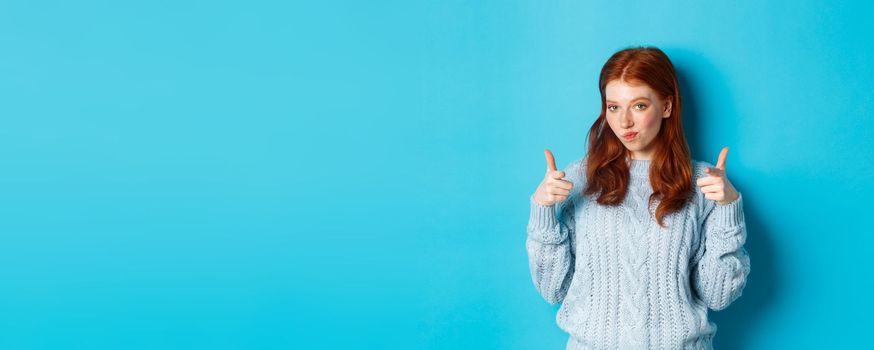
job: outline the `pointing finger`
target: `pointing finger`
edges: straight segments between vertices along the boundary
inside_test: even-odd
[[[703,170],[710,176],[720,176],[725,171],[713,166],[709,166],[711,167],[707,167]]]

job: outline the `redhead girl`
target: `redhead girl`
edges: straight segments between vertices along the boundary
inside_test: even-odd
[[[711,349],[717,327],[708,317],[708,309],[722,310],[740,296],[750,272],[750,259],[744,247],[746,232],[742,196],[729,180],[726,165],[728,147],[722,149],[715,165],[692,159],[682,125],[680,92],[673,64],[661,50],[651,47],[623,49],[610,57],[603,67],[600,76],[601,113],[588,131],[588,153],[558,171],[551,151],[545,150],[547,167],[545,177],[531,196],[526,245],[533,283],[540,295],[551,304],[561,303],[556,318],[558,326],[569,334],[567,349]]]

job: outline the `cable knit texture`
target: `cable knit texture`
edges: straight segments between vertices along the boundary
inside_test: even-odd
[[[530,213],[526,242],[531,276],[535,287],[545,300],[552,304],[562,303],[556,317],[558,326],[570,334],[567,349],[711,349],[717,326],[708,319],[707,309],[722,310],[741,295],[750,270],[750,259],[744,247],[746,236],[742,196],[724,205],[706,198],[696,183],[697,178],[709,176],[703,170],[712,164],[693,159],[693,186],[695,194],[682,210],[665,216],[666,229],[655,222],[656,199],[648,209],[647,202],[652,190],[649,180],[650,160],[630,160],[630,183],[624,203],[615,207],[597,204],[595,196],[581,195],[585,185],[585,156],[564,168],[566,178],[575,185],[567,200],[548,206],[540,205],[530,196]]]

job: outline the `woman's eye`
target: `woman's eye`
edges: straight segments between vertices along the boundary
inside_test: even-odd
[[[613,110],[614,112],[614,107],[617,107],[615,106],[611,105],[607,107],[608,110],[612,112]]]
[[[639,110],[642,110],[646,108],[646,105],[644,104],[637,104],[636,107],[638,107]]]

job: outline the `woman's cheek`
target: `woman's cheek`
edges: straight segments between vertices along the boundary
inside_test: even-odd
[[[648,130],[653,129],[659,121],[652,113],[648,113],[641,119],[642,121],[642,128]]]

